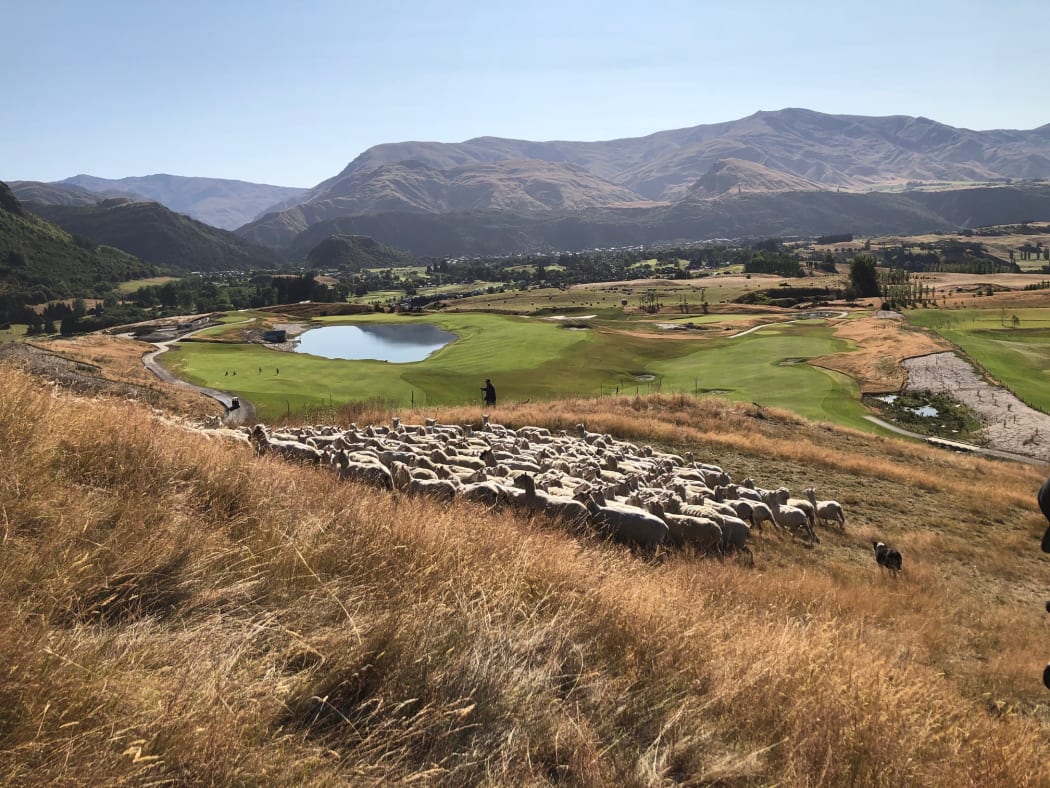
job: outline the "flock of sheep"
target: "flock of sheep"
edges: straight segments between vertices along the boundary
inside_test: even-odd
[[[721,557],[727,552],[739,552],[754,561],[749,544],[752,528],[761,530],[766,523],[810,544],[819,543],[814,527],[819,523],[832,523],[844,530],[845,516],[839,502],[818,500],[810,487],[803,498],[792,497],[787,488],[761,489],[748,478],[737,485],[720,466],[616,439],[578,425],[573,433],[528,426],[514,430],[484,418],[481,427],[443,425],[430,418],[422,425],[407,425],[394,418],[389,426],[342,429],[326,426],[277,431],[260,424],[244,431],[257,452],[331,467],[339,476],[410,495],[475,502],[492,508],[506,506],[528,514],[540,514],[574,528],[589,529],[603,537],[638,548],[689,547]]]

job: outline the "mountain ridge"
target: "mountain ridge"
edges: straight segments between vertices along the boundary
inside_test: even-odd
[[[159,202],[177,213],[181,213],[220,229],[232,230],[264,215],[276,206],[306,193],[308,189],[253,183],[239,180],[181,176],[159,173],[151,175],[109,179],[83,174],[76,175],[48,185],[74,186],[95,193],[123,193],[133,197]]]
[[[915,182],[984,183],[1050,177],[1050,134],[1045,129],[976,131],[952,127],[924,117],[835,115],[790,107],[779,111],[761,111],[737,120],[657,132],[646,136],[595,142],[552,141],[542,142],[485,136],[458,143],[414,142],[383,143],[365,150],[337,174],[312,188],[297,206],[271,213],[237,230],[239,235],[287,249],[297,234],[318,223],[353,216],[390,212],[419,211],[444,214],[494,210],[516,213],[575,213],[630,204],[652,208],[707,199],[725,199],[730,190],[775,192],[835,190],[858,192],[898,189]],[[562,185],[552,200],[528,202],[529,184],[543,179]],[[725,170],[725,162],[733,162],[734,173],[720,185],[715,183]],[[457,190],[453,185],[469,174],[474,188]]]
[[[24,206],[33,213],[71,233],[127,252],[147,262],[174,272],[237,270],[279,267],[284,260],[273,249],[260,246],[229,231],[217,228],[171,210],[157,201],[136,201],[124,197],[103,200],[93,205],[47,205],[28,203]]]

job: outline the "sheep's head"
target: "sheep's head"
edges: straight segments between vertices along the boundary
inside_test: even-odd
[[[514,480],[516,486],[524,490],[528,494],[535,494],[536,490],[535,481],[530,475],[524,473],[517,476]]]

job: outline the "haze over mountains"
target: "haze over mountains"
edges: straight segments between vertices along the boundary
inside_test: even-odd
[[[802,109],[784,109],[726,122],[603,142],[535,141],[482,137],[460,143],[404,142],[377,145],[361,153],[339,173],[307,191],[263,187],[249,200],[248,183],[158,176],[109,180],[78,176],[62,183],[94,191],[124,189],[200,218],[205,211],[224,212],[221,226],[233,226],[232,201],[241,200],[244,215],[271,208],[265,216],[252,215],[236,230],[243,238],[301,256],[330,234],[367,232],[386,244],[420,254],[488,253],[577,244],[642,243],[721,236],[930,230],[968,224],[979,225],[1005,213],[1010,221],[1046,218],[1047,190],[1040,185],[984,190],[983,198],[933,198],[908,186],[994,184],[1050,178],[1050,124],[1031,130],[975,131],[951,127],[926,118],[829,115]],[[47,201],[30,195],[25,183],[11,185],[20,199]],[[80,191],[63,199],[83,199]]]
[[[100,198],[127,197],[137,200],[151,200],[217,228],[231,230],[241,226],[284,203],[305,194],[307,189],[250,183],[242,181],[160,174],[116,179],[107,179],[81,174],[53,183],[13,181],[9,185],[22,202],[68,205],[86,205],[99,200],[85,201],[85,196],[93,194]]]

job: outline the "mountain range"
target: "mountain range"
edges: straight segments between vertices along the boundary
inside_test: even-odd
[[[305,194],[307,189],[278,186],[215,178],[187,177],[164,174],[108,179],[81,174],[56,182],[13,181],[8,184],[20,201],[65,205],[85,205],[112,197],[127,197],[137,201],[153,201],[217,228],[233,230]]]
[[[121,249],[168,272],[184,274],[196,271],[210,271],[269,269],[280,267],[284,261],[282,255],[270,248],[257,245],[229,231],[214,227],[169,209],[160,203],[152,201],[136,201],[126,197],[117,197],[86,205],[48,205],[32,202],[25,203],[26,209],[71,233],[96,243]]]
[[[760,112],[736,121],[655,133],[644,137],[598,142],[537,142],[484,136],[461,143],[407,142],[378,145],[366,150],[335,176],[312,188],[298,205],[266,215],[236,232],[261,243],[287,248],[301,247],[295,236],[328,221],[390,213],[469,214],[486,211],[523,216],[572,216],[585,220],[589,211],[639,209],[658,221],[668,207],[687,203],[695,214],[722,215],[734,207],[701,205],[713,201],[736,202],[741,195],[898,190],[921,183],[967,184],[1050,177],[1050,124],[1028,131],[975,131],[951,127],[926,118],[829,115],[802,109],[787,109],[775,112]],[[827,231],[831,229],[792,223],[794,230]],[[379,240],[399,245],[390,237]]]
[[[110,180],[79,176],[47,187],[79,189],[48,197],[40,184],[13,183],[15,194],[26,201],[82,204],[85,190],[108,194],[122,190],[152,199],[193,216],[240,199],[244,217],[259,210],[235,230],[241,237],[303,259],[312,247],[331,235],[372,235],[380,242],[419,254],[446,255],[520,251],[526,249],[761,235],[923,231],[986,224],[1005,214],[1007,221],[1049,218],[1045,186],[1027,182],[1050,178],[1050,124],[1034,129],[977,131],[952,127],[923,117],[832,115],[801,109],[783,109],[731,121],[602,142],[536,141],[482,137],[459,143],[403,142],[377,145],[361,153],[340,172],[307,191],[264,186],[250,201],[243,182],[164,176]],[[969,194],[938,198],[931,189],[962,188]],[[233,227],[232,213],[222,220]]]

